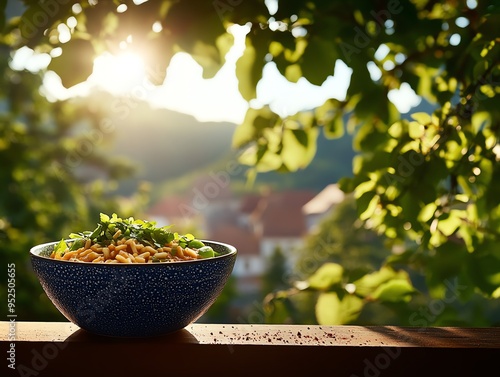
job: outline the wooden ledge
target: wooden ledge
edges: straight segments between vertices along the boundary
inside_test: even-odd
[[[456,328],[450,327],[426,328],[387,326],[327,326],[291,325],[193,324],[180,331],[161,337],[130,339],[103,337],[90,334],[68,322],[16,322],[13,329],[8,322],[0,322],[0,339],[3,355],[8,354],[14,342],[16,371],[7,367],[9,362],[4,358],[3,370],[14,376],[66,376],[111,375],[146,376],[160,372],[166,375],[177,373],[181,375],[271,375],[275,373],[297,375],[327,372],[332,375],[353,377],[368,376],[459,376],[496,366],[500,357],[500,328]]]

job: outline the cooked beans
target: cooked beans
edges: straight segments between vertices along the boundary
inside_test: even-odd
[[[94,243],[87,239],[84,245],[76,250],[71,250],[67,249],[62,255],[57,255],[54,251],[51,255],[51,258],[65,260],[98,263],[147,263],[192,260],[201,258],[196,249],[187,247],[183,248],[175,243],[171,243],[162,247],[156,248],[138,243],[135,239],[131,238],[127,240],[121,239],[115,239],[121,235],[118,232],[113,236],[114,242],[108,245],[102,245]]]

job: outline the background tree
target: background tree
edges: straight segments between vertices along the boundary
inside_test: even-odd
[[[91,73],[93,57],[106,50],[114,52],[125,46],[141,53],[149,62],[149,77],[155,83],[161,82],[172,55],[178,51],[187,51],[203,66],[206,77],[212,76],[222,64],[232,39],[227,27],[235,24],[247,26],[245,53],[236,64],[240,91],[247,100],[254,98],[264,65],[272,62],[290,82],[304,77],[314,84],[320,84],[335,71],[336,64],[346,64],[352,71],[351,81],[344,100],[329,99],[322,106],[281,119],[266,106],[258,109],[250,108],[244,121],[234,133],[234,147],[242,150],[241,161],[255,167],[254,172],[274,170],[295,171],[307,165],[315,153],[316,139],[319,131],[334,139],[347,130],[355,134],[354,144],[360,153],[354,162],[354,177],[341,181],[342,189],[355,195],[359,217],[369,227],[386,236],[393,245],[400,245],[405,252],[389,256],[379,275],[393,269],[379,297],[407,302],[412,284],[397,273],[401,265],[425,271],[425,285],[434,299],[445,299],[450,292],[450,281],[455,281],[464,289],[456,290],[457,299],[466,300],[478,293],[488,298],[500,298],[500,265],[499,244],[500,200],[497,194],[500,184],[500,148],[498,144],[500,114],[497,106],[500,78],[499,63],[500,55],[498,22],[500,5],[496,2],[412,0],[352,1],[316,0],[234,2],[191,0],[142,2],[74,2],[25,1],[27,8],[21,17],[6,21],[3,42],[11,48],[26,46],[48,53],[61,46],[62,54],[52,59],[48,69],[57,71],[66,87],[82,81]],[[388,97],[405,84],[437,109],[432,113],[415,113],[410,120],[403,118]],[[336,295],[325,295],[324,303],[355,299],[344,287],[333,284],[339,277],[339,269],[330,264],[320,271],[318,288],[326,291],[339,289]],[[71,40],[62,42],[60,35],[63,29],[71,29]],[[70,16],[76,18],[76,26],[70,28],[65,24]],[[329,275],[331,284],[323,283]]]
[[[329,213],[318,225],[317,229],[306,237],[305,249],[309,252],[299,254],[295,270],[298,276],[305,277],[311,275],[324,262],[331,262],[340,264],[355,278],[360,277],[372,271],[380,268],[390,252],[385,243],[385,237],[379,235],[371,229],[367,229],[366,224],[360,220],[357,214],[355,200],[352,195],[347,195],[343,201],[331,209]]]
[[[266,270],[262,277],[262,292],[264,296],[275,291],[280,290],[287,288],[286,277],[288,273],[287,262],[288,260],[280,246],[276,246],[269,258],[267,262]]]
[[[97,147],[87,135],[100,131],[99,126],[102,116],[97,114],[93,117],[83,103],[61,102],[51,103],[39,93],[43,74],[15,70],[10,67],[12,51],[8,37],[4,37],[0,50],[0,248],[0,261],[3,266],[14,263],[16,276],[16,311],[23,320],[45,320],[64,319],[46,296],[31,269],[28,251],[34,245],[55,240],[77,229],[92,229],[100,211],[122,211],[127,215],[133,215],[146,199],[147,188],[142,189],[126,203],[113,193],[113,183],[132,173],[131,166],[127,163],[112,160],[96,152]],[[107,178],[107,183],[99,179],[84,179],[81,173],[88,167],[99,170]],[[0,289],[0,298],[6,301],[7,289]],[[79,125],[81,133],[74,132],[75,124]]]
[[[294,286],[285,290],[275,292],[265,299],[265,311],[268,322],[291,321],[295,323],[316,323],[320,321],[332,324],[382,325],[387,324],[410,326],[479,326],[498,325],[500,316],[500,306],[498,300],[489,300],[477,292],[464,300],[458,299],[459,291],[465,287],[458,284],[456,280],[446,281],[449,291],[444,299],[435,299],[429,292],[425,274],[434,272],[411,263],[394,266],[386,261],[391,259],[393,254],[403,252],[403,248],[392,250],[386,246],[387,238],[366,227],[365,222],[361,221],[357,215],[354,196],[348,195],[343,202],[334,208],[320,223],[317,230],[306,238],[305,252],[300,253],[295,267],[288,279],[295,282]]]

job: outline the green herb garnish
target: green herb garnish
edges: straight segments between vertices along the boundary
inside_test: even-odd
[[[172,225],[158,227],[155,221],[148,221],[136,219],[132,217],[123,219],[113,213],[111,217],[101,212],[99,221],[94,231],[84,231],[70,234],[68,244],[63,238],[54,248],[53,256],[57,259],[63,259],[78,258],[79,253],[84,253],[85,250],[74,253],[76,251],[98,245],[91,256],[93,260],[103,261],[110,258],[109,250],[117,246],[125,244],[129,245],[129,239],[134,239],[133,243],[145,251],[147,246],[154,248],[140,256],[136,248],[131,246],[130,255],[119,256],[115,254],[110,257],[124,262],[133,260],[137,257],[144,262],[153,253],[149,262],[155,263],[166,261],[178,256],[183,259],[183,252],[187,253],[187,258],[194,258],[197,254],[199,258],[209,258],[219,255],[209,246],[205,245],[202,241],[197,239],[190,233],[181,235],[171,230]],[[86,255],[82,255],[82,260],[87,262]],[[65,257],[66,252],[73,252]]]
[[[72,239],[90,239],[93,243],[97,243],[101,245],[108,245],[122,238],[133,238],[147,245],[154,247],[161,247],[168,243],[175,241],[184,242],[185,239],[194,239],[194,236],[190,234],[180,236],[178,233],[171,231],[172,225],[157,227],[155,221],[148,221],[131,218],[122,219],[113,213],[111,217],[105,214],[101,213],[99,222],[94,230],[75,233],[71,233],[69,237]]]

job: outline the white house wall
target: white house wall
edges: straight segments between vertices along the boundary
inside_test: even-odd
[[[237,257],[233,270],[233,275],[239,278],[258,276],[261,276],[265,269],[265,261],[258,255],[242,255]]]
[[[261,240],[261,255],[263,260],[267,262],[270,259],[277,247],[281,247],[280,248],[288,262],[287,266],[290,270],[295,263],[296,255],[295,250],[304,246],[304,242],[302,238],[292,237],[269,237]],[[263,272],[266,270],[264,268]]]

